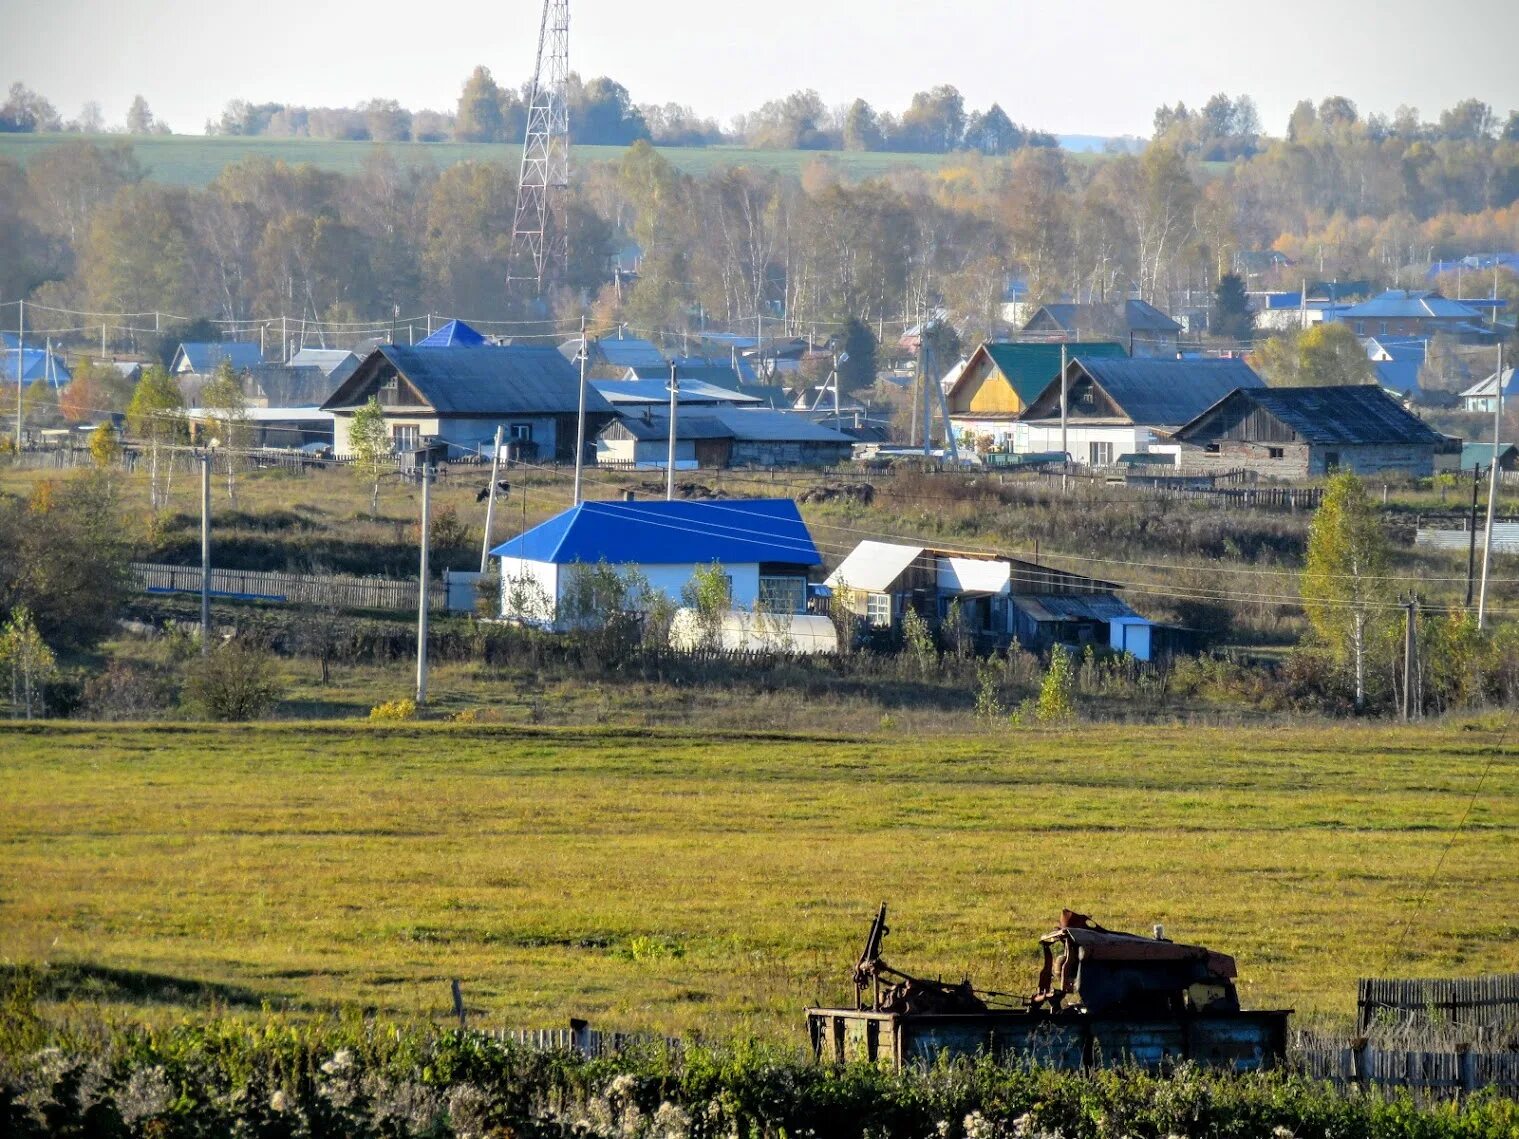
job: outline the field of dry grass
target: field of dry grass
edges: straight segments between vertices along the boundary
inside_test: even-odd
[[[883,897],[894,906],[888,959],[906,968],[1018,992],[1033,985],[1035,940],[1068,905],[1117,928],[1166,931],[1238,954],[1246,1003],[1344,1015],[1358,974],[1436,976],[1519,969],[1519,760],[1494,723],[1405,730],[1318,726],[1265,731],[1102,727],[929,736],[897,728],[849,738],[699,730],[330,724],[116,726],[56,723],[0,726],[1,960],[56,965],[54,995],[163,1010],[207,997],[231,1006],[354,1007],[442,1017],[456,976],[472,1008],[492,1024],[555,1025],[576,1014],[610,1026],[790,1035],[806,1002],[839,998],[870,913]]]

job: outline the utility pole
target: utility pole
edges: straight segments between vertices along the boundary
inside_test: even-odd
[[[204,657],[209,654],[210,637],[211,541],[210,521],[211,479],[211,450],[207,448],[201,452],[201,615],[201,652]]]
[[[1413,674],[1415,647],[1415,625],[1416,603],[1412,594],[1404,604],[1405,618],[1403,657],[1403,672],[1400,704],[1403,722],[1413,719]]]
[[[1483,549],[1483,555],[1478,602],[1477,621],[1479,629],[1484,629],[1495,507],[1499,483],[1499,462],[1501,419],[1503,400],[1503,345],[1497,347],[1497,366],[1494,406],[1494,421],[1493,450]]]
[[[416,703],[420,706],[426,703],[428,674],[427,649],[429,606],[430,485],[431,479],[430,452],[424,452],[421,475],[422,483],[419,587],[416,684]]]
[[[23,409],[25,330],[24,307],[24,298],[18,301],[18,340],[16,377],[17,375],[17,395],[15,441],[15,448],[18,460],[21,454],[23,437]]]
[[[588,345],[586,337],[585,318],[582,314],[581,325],[579,364],[578,409],[573,492],[573,504],[578,505],[582,500],[582,485],[585,444],[587,387],[586,375],[587,371]]]
[[[678,373],[676,365],[672,363],[670,367],[669,390],[670,396],[666,491],[666,501],[673,501],[674,496],[677,440]]]
[[[1470,609],[1473,603],[1474,595],[1478,503],[1481,471],[1480,464],[1474,461],[1471,505],[1470,510],[1468,563],[1466,581],[1465,608]]]
[[[487,570],[489,552],[491,545],[494,513],[497,495],[500,453],[503,442],[504,426],[498,423],[496,430],[492,458],[491,480],[489,488],[480,566],[480,573],[484,574]]]
[[[1070,459],[1068,440],[1068,401],[1067,358],[1068,354],[1066,344],[1062,341],[1060,359],[1060,407],[1062,466],[1062,491],[1067,490]]]
[[[928,336],[928,326],[925,325],[919,351],[919,368],[921,384],[921,408],[920,413],[923,429],[923,454],[925,458],[930,455],[932,447],[932,417],[930,399],[929,384],[933,382],[933,351]]]

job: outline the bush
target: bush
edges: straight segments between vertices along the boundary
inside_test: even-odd
[[[104,672],[92,677],[84,684],[80,714],[86,719],[112,721],[157,719],[174,703],[174,684],[171,677],[154,669],[136,666],[120,661],[113,661]]]
[[[404,698],[402,699],[383,702],[371,708],[368,719],[372,722],[402,722],[415,720],[417,708],[414,699]]]
[[[283,687],[276,673],[273,657],[264,647],[235,638],[216,648],[204,660],[189,662],[183,691],[187,708],[199,718],[218,721],[245,721],[260,718],[268,713],[280,699]]]

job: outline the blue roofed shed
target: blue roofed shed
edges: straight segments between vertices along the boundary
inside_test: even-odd
[[[786,498],[712,501],[585,501],[491,550],[502,566],[501,617],[560,629],[572,626],[579,616],[573,611],[579,577],[589,567],[604,565],[646,586],[649,597],[634,608],[643,608],[658,594],[677,604],[698,571],[717,564],[727,578],[732,608],[795,614],[805,612],[807,576],[823,560],[794,502]]]

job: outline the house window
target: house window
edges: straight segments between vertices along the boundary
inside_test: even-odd
[[[890,594],[878,593],[869,593],[867,597],[867,607],[866,616],[868,624],[877,627],[889,627],[892,623],[892,600]]]
[[[1210,454],[1220,454],[1220,443],[1207,443],[1204,448],[1205,453]]]
[[[396,406],[399,402],[399,381],[397,376],[391,376],[378,388],[377,393],[378,402],[383,406]]]
[[[1333,473],[1338,470],[1340,466],[1340,453],[1336,451],[1326,451],[1324,458],[1325,474]]]
[[[415,449],[419,445],[420,439],[419,424],[393,424],[391,431],[392,442],[395,450],[402,451]]]
[[[1268,447],[1267,450],[1269,459],[1280,459],[1284,458],[1284,448],[1280,447]]]
[[[758,607],[767,612],[776,613],[799,614],[805,612],[805,580],[799,577],[783,576],[760,576],[758,584]]]
[[[1109,441],[1094,441],[1089,443],[1089,461],[1091,466],[1105,466],[1110,465],[1113,459],[1113,444]]]
[[[530,442],[533,437],[531,423],[514,423],[509,426],[510,438],[515,441],[526,442]]]

